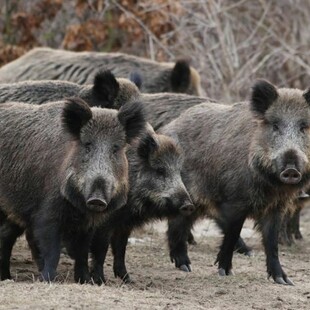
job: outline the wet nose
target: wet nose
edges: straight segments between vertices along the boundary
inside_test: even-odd
[[[107,205],[108,205],[106,201],[102,198],[94,197],[92,197],[88,199],[86,203],[88,209],[92,211],[101,212],[102,212],[107,209]]]
[[[290,166],[285,168],[285,170],[281,172],[280,177],[280,179],[283,183],[288,184],[298,184],[301,180],[301,173],[294,167],[296,166]]]
[[[181,214],[184,215],[189,215],[193,213],[195,209],[194,205],[192,203],[188,203],[183,205],[182,205],[179,210],[180,210]]]

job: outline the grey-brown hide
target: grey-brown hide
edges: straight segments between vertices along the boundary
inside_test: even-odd
[[[28,80],[64,80],[78,83],[79,84],[90,84],[94,76],[98,69],[111,70],[113,74],[118,77],[129,77],[131,73],[138,72],[142,79],[141,91],[149,93],[166,92],[177,92],[198,95],[202,94],[200,78],[198,72],[185,61],[182,60],[175,63],[162,63],[126,54],[118,53],[88,52],[76,52],[60,50],[56,50],[49,48],[35,48],[16,60],[4,66],[0,69],[0,83],[9,83]]]
[[[109,237],[111,237],[111,244],[114,257],[114,274],[126,282],[131,281],[125,265],[125,255],[128,238],[132,230],[145,224],[152,221],[165,218],[172,218],[181,214],[188,215],[194,210],[194,206],[181,178],[182,156],[179,148],[171,138],[160,134],[156,134],[149,125],[148,131],[142,138],[135,141],[130,147],[127,153],[129,164],[129,179],[130,189],[126,206],[113,213],[96,233],[92,242],[93,272],[94,281],[100,285],[104,281],[103,268],[102,268],[109,243]]]
[[[60,239],[75,240],[78,246],[76,250],[75,281],[88,282],[87,258],[91,231],[105,219],[107,213],[124,205],[127,199],[128,185],[128,165],[125,153],[127,144],[139,135],[145,125],[142,108],[139,103],[126,104],[118,111],[109,109],[91,108],[80,98],[40,106],[21,103],[7,103],[0,106],[1,123],[0,186],[0,211],[8,217],[5,224],[8,228],[5,235],[1,235],[1,279],[10,278],[9,263],[11,250],[17,236],[16,225],[33,233],[33,239],[43,260],[41,267],[44,280],[53,280],[60,255]]]
[[[41,104],[53,101],[57,101],[71,97],[78,97],[84,100],[91,106],[96,106],[119,109],[123,105],[128,102],[133,102],[139,99],[140,93],[135,84],[124,78],[118,78],[116,79],[112,73],[108,71],[103,71],[96,74],[92,85],[80,85],[75,83],[64,81],[27,81],[8,84],[0,84],[0,103],[9,102],[22,102],[34,104]]]
[[[278,230],[281,216],[291,204],[289,203],[309,181],[310,169],[308,159],[310,152],[309,123],[310,125],[309,93],[294,89],[278,89],[263,80],[254,85],[250,104],[242,103],[229,106],[207,103],[196,106],[188,110],[164,128],[162,132],[175,138],[181,146],[185,155],[184,167],[182,173],[184,182],[198,208],[196,214],[187,223],[181,220],[170,224],[169,233],[172,259],[178,261],[180,265],[189,263],[186,252],[186,233],[182,242],[176,240],[178,230],[188,231],[197,217],[208,214],[217,219],[222,225],[225,235],[218,257],[220,274],[230,274],[232,251],[245,218],[250,216],[255,219],[263,234],[263,241],[267,255],[267,270],[277,283],[287,284],[291,282],[284,273],[278,260],[271,257],[277,256]]]
[[[148,122],[154,127],[155,131],[177,118],[180,114],[189,108],[201,103],[206,102],[214,102],[214,100],[206,97],[202,97],[184,94],[169,93],[165,93],[147,94],[142,93],[140,97],[141,102],[143,102]]]
[[[129,149],[127,154],[129,163],[130,197],[130,204],[139,210],[142,208],[146,208],[148,204],[155,208],[159,215],[161,207],[163,214],[171,212],[176,212],[184,206],[190,205],[191,201],[181,178],[181,171],[183,159],[179,148],[170,137],[155,133],[150,125],[147,132],[149,133],[137,141]],[[146,200],[149,203],[145,204]],[[149,211],[152,212],[150,207]]]

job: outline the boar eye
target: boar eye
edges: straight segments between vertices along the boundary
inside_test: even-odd
[[[272,123],[273,132],[274,131],[278,131],[279,129],[279,124],[275,122],[276,123]]]
[[[300,126],[300,131],[303,133],[305,133],[306,130],[309,129],[309,125],[305,123],[301,123]]]
[[[113,154],[115,154],[121,149],[120,145],[114,144],[113,147]]]
[[[167,170],[163,167],[160,167],[156,169],[156,172],[160,175],[165,175],[166,171]]]
[[[86,144],[85,142],[85,149],[88,154],[91,150],[91,146],[92,146],[91,142],[87,142]]]

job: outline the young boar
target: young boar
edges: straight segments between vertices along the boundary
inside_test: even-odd
[[[140,96],[140,92],[136,85],[124,78],[115,78],[113,74],[109,71],[103,71],[96,74],[92,85],[81,85],[65,81],[28,81],[9,84],[0,84],[0,103],[11,102],[23,102],[33,104],[42,104],[53,101],[58,101],[70,97],[78,97],[84,100],[91,106],[95,106],[118,109],[127,102],[133,102],[138,100]]]
[[[169,92],[174,92],[198,95],[202,94],[200,78],[198,72],[185,61],[181,60],[174,63],[162,63],[131,55],[118,53],[88,52],[76,52],[46,48],[35,48],[16,60],[7,64],[0,69],[0,83],[9,83],[28,80],[64,80],[74,82],[80,84],[88,84],[92,82],[90,79],[98,69],[108,69],[117,77],[129,77],[131,73],[138,72],[142,79],[141,91],[146,93]]]
[[[216,104],[201,104],[188,110],[164,128],[162,132],[175,138],[182,147],[185,157],[182,173],[183,180],[197,208],[196,212],[190,217],[170,221],[168,231],[171,259],[175,261],[177,267],[190,264],[187,254],[186,244],[187,236],[191,226],[198,217],[208,214],[217,219],[224,233],[224,238],[217,259],[220,276],[231,274],[233,250],[239,236],[244,220],[248,217],[252,217],[262,234],[267,260],[267,272],[278,284],[292,284],[280,265],[278,254],[278,233],[283,215],[292,204],[290,203],[309,182],[310,174],[309,158],[310,152],[310,136],[309,132],[310,118],[310,91],[303,91],[295,89],[278,89],[267,81],[258,81],[253,88],[250,104],[242,103],[231,106]]]
[[[10,278],[9,262],[12,248],[16,239],[25,229],[29,232],[36,247],[35,252],[40,253],[41,262],[40,267],[44,280],[54,280],[61,250],[61,241],[73,240],[79,247],[75,255],[75,280],[82,283],[90,280],[87,262],[90,240],[93,230],[101,224],[109,213],[124,205],[127,201],[128,183],[128,164],[125,152],[127,143],[139,135],[145,125],[144,116],[140,103],[125,104],[119,111],[109,109],[91,108],[81,99],[78,98],[39,106],[22,103],[9,103],[0,105],[0,175],[0,211],[7,217],[2,220],[0,238],[1,280]]]

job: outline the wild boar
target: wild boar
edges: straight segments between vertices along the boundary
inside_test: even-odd
[[[0,273],[2,280],[10,278],[10,259],[12,248],[17,238],[25,229],[33,234],[33,240],[41,257],[42,279],[51,281],[55,278],[62,241],[74,240],[79,246],[79,250],[75,254],[75,281],[83,283],[90,280],[87,261],[92,231],[102,223],[108,214],[126,203],[128,190],[128,164],[125,152],[126,146],[144,130],[145,122],[141,104],[136,102],[125,105],[118,111],[110,109],[91,108],[81,99],[77,98],[43,105],[31,105],[23,103],[8,103],[0,105],[0,149],[0,201],[1,219],[0,247],[1,267]]]
[[[136,85],[127,79],[121,78],[117,78],[109,71],[100,71],[95,76],[93,83],[90,85],[80,85],[75,83],[64,81],[29,81],[6,84],[0,84],[0,103],[11,102],[23,102],[33,104],[42,104],[53,101],[58,101],[70,97],[78,97],[84,100],[91,106],[95,106],[118,109],[127,102],[133,102],[138,100],[140,96],[140,92]]]
[[[191,227],[197,218],[207,214],[216,219],[223,231],[224,237],[217,259],[220,275],[229,275],[232,270],[232,261],[233,251],[245,219],[252,216],[262,234],[267,260],[267,272],[278,284],[293,284],[282,269],[278,255],[278,235],[281,219],[301,190],[309,183],[310,173],[309,159],[310,151],[310,137],[309,133],[310,117],[310,91],[282,88],[278,89],[267,81],[260,80],[253,87],[250,103],[241,103],[230,106],[209,103],[198,105],[186,111],[178,118],[163,128],[161,132],[175,138],[180,145],[185,155],[182,175],[184,183],[197,207],[197,211],[191,216],[170,221],[168,232],[171,259],[175,261],[176,266],[189,266],[190,261],[187,255],[186,241]]]
[[[0,83],[9,83],[30,80],[62,80],[74,82],[80,84],[90,84],[93,78],[93,74],[99,69],[108,69],[117,77],[128,77],[133,73],[138,72],[142,79],[141,91],[146,93],[169,92],[186,93],[188,94],[199,95],[203,94],[199,73],[184,60],[180,60],[175,63],[154,62],[148,59],[126,54],[118,53],[88,52],[76,52],[46,48],[35,48],[17,59],[3,66],[0,70]]]

